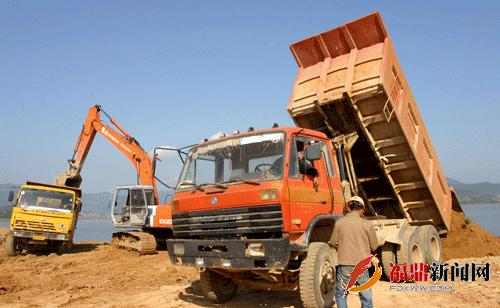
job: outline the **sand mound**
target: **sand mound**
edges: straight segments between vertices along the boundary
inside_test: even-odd
[[[469,219],[461,212],[452,211],[451,229],[447,237],[442,239],[444,260],[455,258],[479,257],[500,255],[500,239],[484,229],[475,222]]]
[[[0,228],[0,245],[2,244],[8,232],[8,229],[4,228]]]
[[[178,308],[215,307],[203,297],[197,269],[190,267],[172,266],[166,252],[162,251],[155,255],[138,256],[138,254],[96,242],[76,243],[72,253],[61,255],[50,253],[29,254],[15,257],[7,257],[0,247],[0,307],[132,307],[173,307]],[[458,259],[452,260],[461,263],[469,262],[484,263],[489,262],[492,266],[492,276],[490,282],[452,282],[455,292],[441,292],[437,297],[435,292],[389,292],[390,282],[380,280],[373,288],[375,307],[413,307],[418,302],[425,303],[425,307],[497,307],[500,286],[497,282],[500,257],[484,257],[479,259]],[[260,307],[273,308],[301,306],[299,292],[280,291],[276,292],[259,291],[241,287],[238,291],[235,299],[223,307]],[[359,306],[359,299],[352,295],[347,298],[350,306]]]

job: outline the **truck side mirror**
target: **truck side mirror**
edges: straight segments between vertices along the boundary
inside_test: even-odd
[[[321,147],[320,143],[315,143],[308,145],[306,148],[306,155],[305,155],[307,160],[312,161],[320,160],[321,156]]]
[[[11,191],[9,192],[8,201],[12,203],[14,199],[15,193],[14,191]]]

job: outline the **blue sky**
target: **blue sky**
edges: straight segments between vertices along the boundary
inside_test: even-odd
[[[500,182],[500,142],[498,121],[500,117],[500,35],[499,2],[439,1],[425,4],[402,1],[375,2],[369,1],[126,1],[0,1],[0,182],[21,183],[27,179],[50,181],[65,168],[89,106],[99,103],[149,150],[156,145],[184,145],[194,143],[216,132],[269,127],[275,122],[285,125],[293,125],[286,108],[297,67],[288,49],[290,43],[375,11],[381,12],[447,175],[465,182],[489,181]],[[135,183],[135,172],[131,164],[113,147],[98,135],[83,172],[85,190],[90,191],[109,191],[114,185]]]

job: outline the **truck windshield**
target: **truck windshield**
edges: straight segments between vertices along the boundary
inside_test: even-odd
[[[273,180],[281,178],[283,174],[284,154],[284,132],[277,133],[269,133],[249,135],[231,138],[194,147],[189,154],[176,189],[186,189],[194,186],[206,184],[220,184],[240,181],[251,180],[255,181],[262,180]]]
[[[73,207],[74,201],[74,196],[69,193],[36,189],[21,189],[20,196],[18,206],[24,208],[39,208],[52,210],[57,211],[71,211]]]

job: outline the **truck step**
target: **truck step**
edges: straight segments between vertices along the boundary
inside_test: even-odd
[[[426,200],[420,201],[409,202],[403,203],[403,208],[407,209],[411,209],[422,208],[433,204],[433,200],[427,199]]]
[[[397,170],[407,169],[418,166],[415,160],[407,160],[405,161],[399,162],[391,164],[386,165],[385,168],[387,171],[388,172],[396,171]]]
[[[417,182],[413,182],[398,184],[394,186],[394,189],[398,192],[409,190],[419,189],[420,188],[427,187],[425,182],[423,181],[415,181]]]
[[[373,181],[381,179],[381,177],[377,176],[370,176],[366,177],[362,177],[357,179],[360,183],[369,182],[369,181]]]
[[[379,197],[369,198],[370,203],[378,202],[391,201],[396,201],[393,197],[387,196],[381,196]]]
[[[394,137],[377,141],[376,140],[374,145],[377,150],[382,148],[391,146],[405,143],[407,142],[405,138],[402,136],[396,136],[398,137]]]
[[[403,160],[412,160],[414,159],[414,155],[411,153],[403,152],[401,153],[396,153],[388,154],[381,156],[380,157],[381,160],[387,163],[392,159],[397,159],[406,158]]]
[[[386,117],[381,113],[379,113],[374,115],[368,116],[363,118],[362,121],[365,127],[369,125],[381,122],[387,119],[386,118]]]

